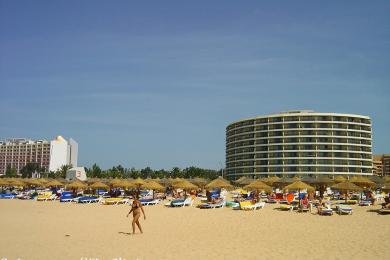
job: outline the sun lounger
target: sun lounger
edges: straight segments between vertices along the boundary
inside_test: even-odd
[[[202,204],[198,207],[201,209],[208,209],[221,208],[225,205],[225,201],[223,200],[217,203],[212,203]]]
[[[14,199],[16,196],[16,194],[0,194],[0,199]]]
[[[191,205],[192,207],[193,202],[192,197],[188,197],[188,198],[184,200],[185,199],[176,199],[169,202],[165,204],[165,206],[170,207],[180,207],[189,206]]]
[[[80,203],[94,203],[101,202],[101,199],[97,197],[93,196],[82,196],[84,197],[79,197],[77,202]]]
[[[143,206],[150,205],[155,205],[159,203],[159,199],[141,199],[140,201]]]
[[[106,199],[101,198],[100,202],[105,205],[112,205],[127,204],[129,201],[129,199],[125,198],[104,198]]]
[[[248,200],[244,201],[242,201],[237,204],[239,205],[234,206],[233,209],[236,210],[240,210],[247,206],[249,206],[253,205],[252,201]]]
[[[330,216],[333,215],[333,211],[330,207],[329,204],[327,207],[323,208],[319,208],[318,214],[324,216],[322,215],[326,215]]]
[[[265,204],[265,202],[258,202],[256,203],[251,205],[247,205],[242,207],[243,210],[255,210],[264,208]]]
[[[363,200],[359,202],[359,206],[371,206],[372,204],[372,202],[370,201],[363,201]]]
[[[46,201],[55,200],[56,198],[56,194],[46,194],[42,195],[38,195],[36,199],[38,201]]]
[[[340,215],[344,214],[348,215],[352,215],[353,209],[351,207],[344,205],[338,205],[336,206],[338,214]]]

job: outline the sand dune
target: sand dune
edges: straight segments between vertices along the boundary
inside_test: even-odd
[[[11,200],[0,200],[0,207],[0,258],[29,260],[60,259],[97,259],[102,260],[125,259],[287,259],[309,258],[314,259],[386,259],[390,254],[390,216],[378,215],[367,210],[379,207],[354,207],[354,214],[350,216],[320,216],[307,213],[283,212],[274,209],[275,206],[268,205],[263,210],[253,211],[234,211],[228,208],[205,210],[194,208],[165,208],[161,205],[145,207],[147,219],[142,221],[144,234],[131,235],[131,217],[125,218],[130,206],[124,205],[114,206],[94,205],[62,204],[58,202],[46,202]]]

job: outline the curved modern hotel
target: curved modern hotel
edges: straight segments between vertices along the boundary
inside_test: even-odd
[[[320,174],[331,175],[372,175],[372,151],[371,122],[370,117],[351,114],[327,113],[319,113],[308,110],[300,110],[298,111],[289,111],[265,116],[261,116],[240,120],[229,124],[226,129],[226,174],[228,179],[237,179],[242,176],[255,177],[255,176],[310,175]]]

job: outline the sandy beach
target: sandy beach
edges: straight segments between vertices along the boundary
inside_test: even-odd
[[[308,258],[315,259],[386,259],[390,254],[390,216],[380,215],[369,211],[380,206],[364,207],[354,206],[354,213],[350,216],[320,216],[308,213],[287,212],[275,210],[275,206],[267,204],[264,209],[255,211],[235,211],[229,208],[203,210],[192,207],[180,208],[164,208],[163,204],[145,207],[146,219],[141,222],[144,229],[144,234],[131,235],[131,217],[125,218],[129,209],[129,205],[108,206],[93,204],[82,205],[74,204],[63,204],[57,201],[45,202],[14,200],[0,200],[0,259],[42,260],[47,259],[97,259],[101,260],[124,259],[286,259]]]

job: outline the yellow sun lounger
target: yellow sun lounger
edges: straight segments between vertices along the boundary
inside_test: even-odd
[[[107,198],[103,200],[102,204],[107,205],[111,205],[126,204],[128,201],[128,199],[122,198]]]

